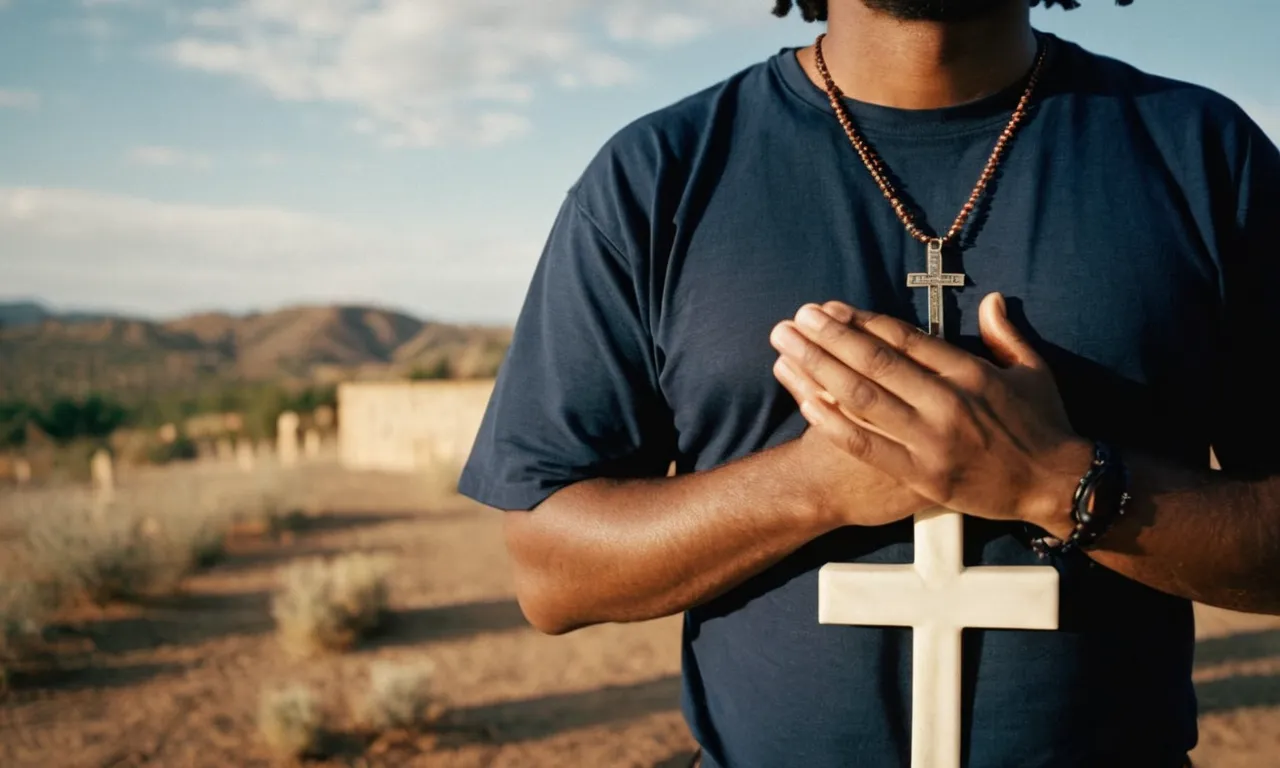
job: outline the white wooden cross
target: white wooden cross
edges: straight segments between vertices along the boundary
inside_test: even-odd
[[[963,566],[963,515],[939,508],[916,516],[914,526],[915,563],[898,565],[864,564],[827,564],[819,572],[819,622],[829,624],[912,627],[913,633],[912,672],[912,768],[961,768],[961,636],[964,627],[1053,630],[1059,625],[1058,572],[1051,566]]]

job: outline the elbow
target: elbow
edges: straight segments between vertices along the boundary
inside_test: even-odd
[[[588,625],[577,617],[575,601],[581,599],[578,591],[553,569],[547,568],[547,563],[555,558],[546,547],[548,538],[527,513],[508,513],[504,530],[507,552],[511,559],[517,603],[524,617],[533,628],[544,634],[556,636],[563,635]]]
[[[540,633],[551,636],[561,636],[580,628],[584,625],[574,622],[565,610],[562,600],[558,600],[554,594],[547,594],[548,590],[534,587],[529,583],[533,579],[517,576],[516,598],[521,611],[528,623]]]

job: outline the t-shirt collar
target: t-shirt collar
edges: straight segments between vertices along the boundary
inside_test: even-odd
[[[965,104],[941,108],[911,110],[877,105],[848,98],[843,99],[859,130],[869,134],[903,134],[921,136],[950,136],[984,129],[1007,122],[1026,86],[1025,77],[998,92]],[[773,58],[772,64],[777,75],[792,94],[812,106],[827,114],[832,112],[826,92],[810,80],[797,58],[798,48],[783,48]],[[1050,45],[1037,93],[1042,96],[1050,90],[1065,44],[1050,33],[1038,32],[1043,44]]]

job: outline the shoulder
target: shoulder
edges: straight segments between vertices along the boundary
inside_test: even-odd
[[[1120,116],[1126,114],[1136,119],[1155,137],[1188,150],[1220,150],[1229,156],[1237,156],[1262,131],[1242,106],[1224,94],[1209,87],[1158,74],[1112,57],[1090,51],[1077,44],[1066,42],[1064,56],[1072,72],[1073,90],[1097,103],[1112,103]]]
[[[660,214],[664,205],[677,204],[698,165],[718,138],[726,138],[741,127],[736,119],[777,97],[779,86],[774,55],[688,96],[644,115],[619,129],[601,146],[569,191],[579,206],[599,221],[631,221],[642,212],[648,218]]]

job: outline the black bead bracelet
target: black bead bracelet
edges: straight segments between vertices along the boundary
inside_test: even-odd
[[[1066,540],[1045,536],[1033,539],[1030,546],[1043,558],[1052,555],[1064,555],[1074,550],[1090,548],[1123,517],[1131,497],[1129,491],[1129,472],[1116,451],[1108,444],[1100,441],[1095,443],[1093,460],[1088,470],[1080,480],[1072,500],[1071,513],[1076,526]]]

